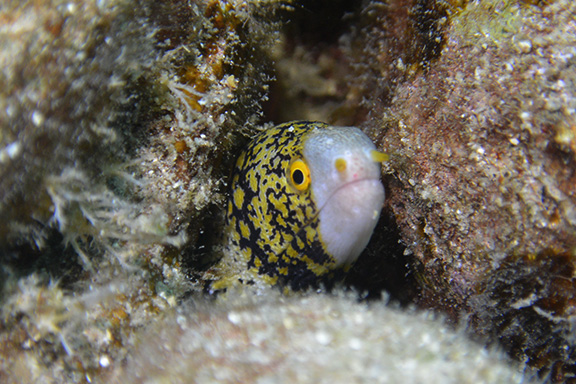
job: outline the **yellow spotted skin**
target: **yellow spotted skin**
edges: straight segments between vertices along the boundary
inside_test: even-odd
[[[334,271],[335,260],[326,252],[318,232],[317,208],[311,198],[310,185],[306,183],[305,164],[293,163],[302,159],[303,144],[309,131],[328,127],[325,123],[300,121],[280,125],[260,133],[252,141],[238,159],[232,176],[231,193],[227,210],[227,228],[233,260],[223,260],[229,266],[223,269],[231,271],[230,264],[234,264],[233,269],[240,271],[238,279],[246,283],[256,283],[263,282],[268,285],[279,284],[297,290],[317,285],[324,278],[343,272]],[[293,179],[302,184],[295,184],[289,172],[303,168],[300,174],[296,174]],[[215,283],[213,287],[227,286],[228,282]]]

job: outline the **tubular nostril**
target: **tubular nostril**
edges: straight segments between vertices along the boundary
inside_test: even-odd
[[[370,154],[373,161],[376,162],[384,162],[389,160],[389,155],[375,150],[372,150]]]
[[[337,171],[342,173],[343,172],[345,171],[347,167],[347,163],[345,159],[341,158],[337,158],[335,161],[335,167]]]

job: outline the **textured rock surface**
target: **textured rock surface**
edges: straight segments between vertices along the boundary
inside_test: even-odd
[[[399,227],[406,254],[415,258],[413,265],[422,289],[417,299],[421,305],[442,309],[455,318],[464,313],[472,314],[470,325],[474,331],[500,341],[514,356],[546,371],[554,366],[552,380],[564,380],[571,376],[574,347],[571,334],[571,317],[574,312],[574,247],[576,243],[575,153],[573,131],[576,115],[576,9],[573,2],[559,1],[537,6],[519,2],[487,2],[467,2],[457,7],[418,12],[418,5],[411,14],[393,3],[387,7],[374,5],[371,16],[375,33],[356,34],[367,44],[351,44],[366,55],[357,66],[364,70],[357,83],[364,88],[373,89],[378,98],[371,98],[363,104],[381,114],[368,122],[391,157],[388,172],[389,205]],[[436,49],[419,52],[416,38],[421,23],[432,25],[429,36],[438,36]],[[403,39],[392,39],[399,31],[385,22],[396,12],[409,19]],[[378,78],[394,77],[394,81],[385,85],[369,79],[376,70]],[[396,57],[381,56],[382,47]],[[413,53],[430,52],[428,56]]]
[[[408,310],[393,309],[380,302],[370,306],[343,296],[315,295],[287,298],[270,291],[267,297],[244,297],[233,294],[221,301],[210,305],[193,303],[179,308],[169,319],[153,329],[144,331],[145,338],[129,361],[125,369],[115,372],[110,381],[119,383],[190,382],[220,382],[224,383],[245,382],[324,383],[343,382],[418,383],[523,383],[523,373],[500,353],[486,350],[468,339],[463,332],[447,331],[443,323],[429,315]]]
[[[182,266],[182,259],[195,244],[210,206],[222,204],[222,187],[235,151],[244,143],[244,136],[253,133],[270,76],[268,55],[277,34],[271,18],[261,18],[278,7],[272,2],[225,2],[139,2],[113,1],[91,2],[46,1],[7,1],[0,4],[0,84],[0,257],[3,285],[1,369],[0,381],[20,381],[17,372],[28,371],[29,382],[83,382],[109,366],[106,359],[123,360],[134,331],[170,306],[193,285]]]

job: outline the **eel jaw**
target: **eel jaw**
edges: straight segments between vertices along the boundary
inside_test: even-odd
[[[332,194],[321,208],[319,214],[319,225],[320,237],[327,251],[335,260],[335,267],[350,265],[357,259],[368,243],[379,218],[385,196],[384,187],[379,179],[366,178],[351,181],[343,185]]]

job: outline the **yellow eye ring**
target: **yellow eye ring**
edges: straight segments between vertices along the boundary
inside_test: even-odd
[[[300,159],[292,162],[290,166],[289,173],[289,179],[292,185],[299,191],[304,191],[309,187],[310,183],[310,172],[308,167],[305,162]]]

